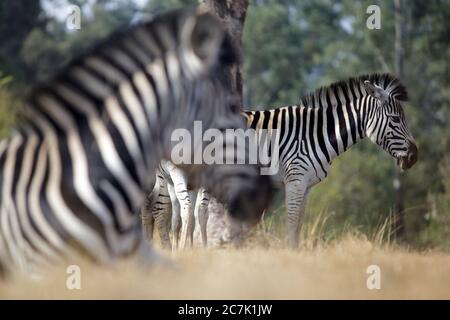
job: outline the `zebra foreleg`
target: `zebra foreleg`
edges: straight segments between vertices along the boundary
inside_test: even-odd
[[[158,195],[154,205],[152,209],[152,217],[155,225],[158,230],[162,247],[166,249],[171,249],[171,243],[169,234],[168,221],[170,219],[171,205],[171,201],[170,196],[168,190],[168,184],[166,180],[158,176],[158,183],[159,187],[158,191]]]
[[[189,191],[189,195],[191,199],[191,210],[189,214],[188,220],[187,231],[187,239],[189,240],[189,244],[192,248],[194,245],[194,241],[195,221],[195,208],[196,200],[198,195],[198,191]]]
[[[171,249],[172,246],[169,233],[168,222],[166,221],[170,220],[170,214],[171,212],[170,203],[165,209],[161,210],[158,214],[154,214],[154,220],[160,236],[162,247],[165,249]]]
[[[185,191],[182,196],[178,198],[180,202],[181,210],[180,214],[181,214],[182,225],[181,226],[181,238],[180,247],[184,249],[188,246],[192,247],[193,243],[193,232],[195,224],[194,217],[194,212],[192,202],[191,192]]]
[[[170,195],[172,207],[171,223],[172,241],[172,250],[176,250],[178,247],[179,243],[179,239],[181,228],[181,223],[182,225],[180,211],[181,211],[180,206],[180,204],[177,198],[172,184],[168,184],[168,191]]]
[[[141,208],[141,216],[142,222],[143,232],[148,241],[151,242],[153,238],[154,220],[152,207],[154,206],[153,192],[146,197],[144,204]]]
[[[194,213],[195,215],[195,220],[198,221],[201,236],[202,240],[202,245],[207,248],[207,223],[209,215],[208,214],[209,195],[204,188],[200,188],[198,192],[195,209]]]
[[[287,182],[285,187],[286,195],[287,221],[288,244],[292,249],[298,248],[299,242],[299,234],[304,216],[304,212],[308,190],[306,185],[301,181],[296,180]]]

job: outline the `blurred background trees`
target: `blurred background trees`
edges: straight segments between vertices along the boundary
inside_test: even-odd
[[[250,0],[243,37],[244,55],[243,73],[244,85],[244,106],[248,109],[261,109],[298,103],[302,95],[320,86],[363,73],[382,72],[396,73],[396,31],[395,0],[372,1],[330,0]],[[423,1],[402,1],[402,80],[410,93],[410,101],[405,106],[408,122],[420,148],[419,161],[413,169],[401,175],[404,228],[403,241],[412,246],[450,248],[450,2],[439,0]],[[24,93],[34,82],[45,78],[97,39],[102,38],[113,30],[127,25],[143,16],[154,14],[170,8],[197,4],[197,0],[79,0],[75,1],[55,0],[28,1],[22,0],[3,0],[0,5],[0,134],[4,136],[14,121],[14,111]],[[326,226],[331,233],[351,227],[368,234],[394,212],[397,199],[393,182],[398,170],[390,157],[368,141],[363,141],[335,161],[329,177],[313,189],[307,212],[307,218],[321,213],[328,218]],[[79,5],[82,9],[81,31],[71,31],[66,28],[64,11],[69,3]],[[367,6],[377,4],[381,10],[381,29],[369,30],[366,26]],[[282,202],[279,194],[272,210],[278,214],[268,215],[267,220],[280,218]]]

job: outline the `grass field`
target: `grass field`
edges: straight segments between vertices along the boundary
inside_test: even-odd
[[[415,299],[450,299],[450,255],[442,252],[416,252],[388,245],[380,245],[361,236],[347,235],[339,240],[296,251],[286,249],[254,245],[242,250],[230,249],[189,250],[171,255],[175,266],[171,269],[156,267],[146,272],[130,261],[121,263],[114,269],[106,269],[86,263],[81,264],[81,290],[67,290],[65,267],[54,269],[45,280],[35,283],[18,277],[7,283],[0,283],[0,298],[66,299],[219,299],[356,299]],[[368,276],[366,270],[369,265],[379,265],[381,272],[381,289],[369,290],[366,284]]]

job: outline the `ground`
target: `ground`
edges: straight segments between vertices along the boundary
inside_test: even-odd
[[[171,254],[174,267],[156,267],[148,271],[143,270],[130,261],[121,263],[113,269],[107,269],[86,263],[81,263],[81,290],[67,290],[66,285],[67,276],[65,267],[56,268],[51,272],[46,280],[32,281],[18,277],[6,283],[0,283],[0,298],[75,299],[89,299],[93,298],[110,299],[317,299],[393,299],[450,299],[450,254],[436,251],[418,252],[391,245],[379,245],[362,237],[349,236],[334,242],[295,250],[254,245],[243,249],[197,249]],[[379,266],[381,274],[380,289],[368,290],[367,285],[367,268],[371,265]]]

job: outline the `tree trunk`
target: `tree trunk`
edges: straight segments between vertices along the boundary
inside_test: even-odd
[[[199,9],[210,12],[219,18],[228,32],[233,44],[238,51],[241,52],[242,40],[241,41],[248,4],[248,0],[199,0]],[[209,205],[208,210],[209,217],[207,226],[208,246],[218,246],[229,241],[229,222],[226,216],[225,209],[216,199],[212,198]],[[243,92],[242,77],[239,63],[237,63],[224,71],[230,80],[233,91],[238,96],[241,106],[243,101]],[[196,222],[195,234],[196,242],[199,242],[198,224]]]
[[[234,45],[240,53],[241,49],[242,37],[248,4],[248,0],[199,0],[199,6],[200,10],[211,12],[219,18],[228,32]],[[226,71],[231,80],[233,89],[239,97],[242,106],[242,77],[239,63],[235,64]]]
[[[405,25],[403,11],[402,5],[403,6],[402,0],[394,0],[395,14],[395,71],[398,77],[401,79],[403,78],[404,53],[403,44],[403,38]],[[402,173],[397,170],[394,179],[395,198],[394,219],[394,235],[396,239],[403,239],[405,235],[404,214],[404,191],[402,177]]]

